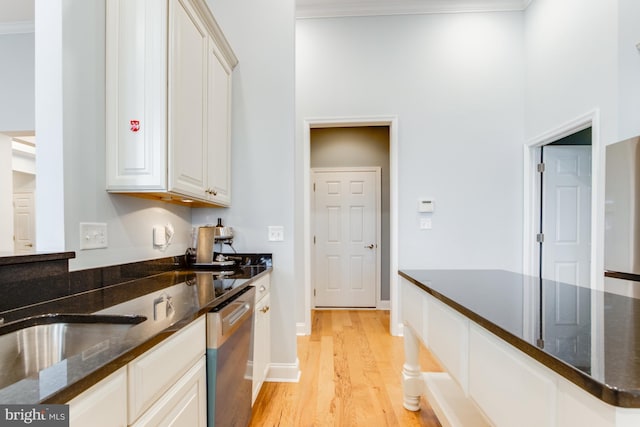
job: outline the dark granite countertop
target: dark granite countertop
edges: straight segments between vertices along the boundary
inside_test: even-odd
[[[640,300],[501,270],[401,270],[399,274],[423,290],[586,391],[611,405],[629,408],[640,408]]]
[[[0,252],[0,266],[6,265],[41,262],[43,261],[64,260],[75,258],[75,252],[70,251],[68,252],[60,252],[56,253],[48,252],[24,253],[4,252]]]
[[[235,295],[244,291],[256,280],[272,270],[270,262],[266,265],[238,267],[232,276],[219,277],[210,271],[182,268],[103,287],[5,312],[3,315],[11,320],[48,313],[85,313],[143,315],[147,320],[131,327],[124,333],[112,335],[79,354],[73,355],[15,382],[5,376],[13,369],[3,366],[0,372],[0,404],[65,403],[71,399],[206,313]],[[153,304],[149,305],[149,297],[153,299],[171,297],[173,314],[162,320],[154,320]],[[223,287],[227,292],[220,292]]]

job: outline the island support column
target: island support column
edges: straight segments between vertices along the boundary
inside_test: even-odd
[[[402,372],[403,378],[403,406],[410,411],[419,411],[420,396],[423,392],[424,385],[419,363],[419,341],[415,332],[409,324],[405,321],[404,328],[404,335],[403,339],[404,343],[405,361]]]

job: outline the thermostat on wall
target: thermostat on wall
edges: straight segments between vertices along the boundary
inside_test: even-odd
[[[423,213],[429,213],[434,212],[434,200],[428,199],[422,199],[418,201],[418,212]]]

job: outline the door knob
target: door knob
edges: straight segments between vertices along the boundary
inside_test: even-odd
[[[371,245],[369,245],[363,247],[370,249],[372,249],[376,246],[373,244],[369,244]]]

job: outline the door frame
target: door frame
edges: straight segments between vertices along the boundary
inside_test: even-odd
[[[311,297],[311,253],[312,247],[311,224],[310,146],[311,145],[311,128],[374,126],[389,126],[389,138],[390,220],[390,333],[395,336],[402,336],[402,324],[399,311],[398,270],[398,225],[397,221],[398,215],[398,117],[394,116],[372,116],[367,117],[308,118],[303,120],[303,187],[304,191],[303,200],[303,253],[304,265],[304,323],[296,325],[297,335],[309,335],[311,331],[311,314],[312,310]]]
[[[604,148],[600,140],[599,111],[596,109],[561,125],[527,141],[524,147],[524,190],[523,253],[523,275],[537,276],[540,253],[538,243],[535,238],[539,224],[538,188],[537,153],[538,148],[590,127],[592,128],[592,188],[591,211],[591,248],[590,285],[592,289],[603,290],[604,248]]]
[[[310,177],[317,173],[330,172],[374,172],[376,175],[375,181],[376,185],[375,190],[375,195],[376,199],[375,204],[376,216],[375,231],[376,239],[375,243],[376,247],[376,267],[374,288],[376,308],[380,308],[381,282],[381,250],[379,250],[382,238],[381,233],[381,215],[382,217],[381,200],[382,191],[381,184],[381,167],[377,166],[363,167],[352,167],[322,167],[310,168]],[[315,274],[314,270],[315,266],[316,245],[311,244],[311,263],[310,267],[311,273],[311,288],[315,289]],[[315,213],[316,209],[315,202],[315,197],[311,197],[311,232],[315,227]],[[311,293],[312,303],[312,307],[316,308],[316,301]],[[313,179],[310,184],[313,188]],[[339,309],[343,307],[335,307]]]

